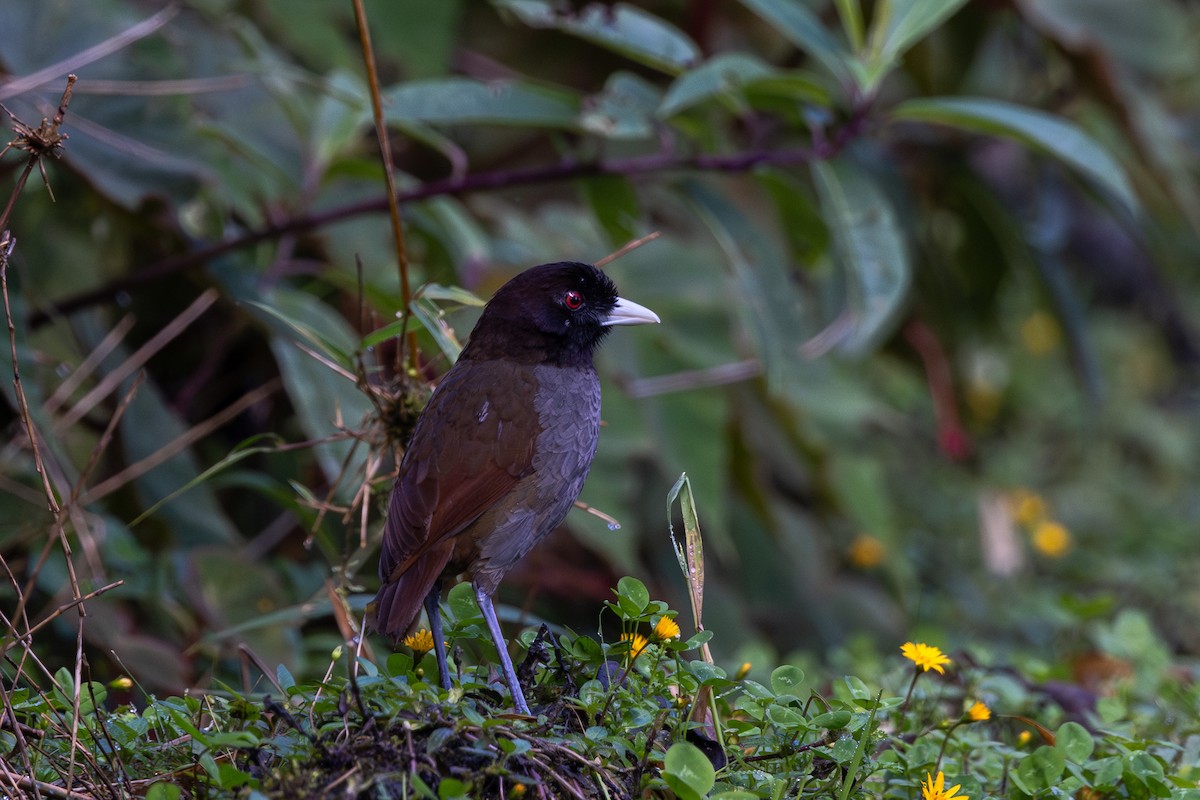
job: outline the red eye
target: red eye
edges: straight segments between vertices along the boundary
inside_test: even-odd
[[[563,297],[563,301],[567,308],[571,310],[578,310],[583,304],[583,297],[579,292],[572,290],[568,290]]]

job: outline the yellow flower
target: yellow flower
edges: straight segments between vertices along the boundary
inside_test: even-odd
[[[902,645],[901,650],[904,657],[914,662],[917,667],[926,671],[933,669],[944,675],[943,665],[952,663],[950,659],[941,652],[939,648],[920,643],[909,642]]]
[[[1050,520],[1044,520],[1035,527],[1032,534],[1032,541],[1034,546],[1041,554],[1050,558],[1058,558],[1065,554],[1071,547],[1071,537],[1069,531],[1060,523]]]
[[[1018,744],[1022,746],[1027,745],[1032,738],[1032,733],[1027,730],[1022,730],[1018,733],[1017,740]]]
[[[402,644],[414,650],[416,654],[416,660],[419,661],[425,654],[433,649],[434,645],[431,632],[427,628],[422,628],[403,639]]]
[[[649,643],[647,637],[639,633],[623,633],[621,637],[621,641],[629,643],[629,656],[631,660],[635,659],[645,650]]]
[[[991,712],[988,706],[982,702],[976,701],[970,708],[967,713],[971,721],[977,722],[991,719]]]
[[[1046,505],[1042,497],[1035,492],[1022,488],[1012,492],[1010,498],[1015,519],[1023,526],[1032,527],[1044,520],[1047,514]]]
[[[133,687],[133,680],[127,676],[121,676],[111,681],[108,685],[110,688],[118,690],[127,690]]]
[[[870,535],[862,534],[855,538],[848,551],[848,557],[851,564],[859,569],[870,569],[876,567],[883,561],[886,551],[884,544],[878,539]]]
[[[677,623],[670,618],[663,616],[657,623],[652,634],[657,638],[661,640],[677,639],[680,635],[680,629]]]
[[[955,794],[961,787],[961,783],[948,789],[944,788],[944,773],[939,771],[935,780],[928,772],[926,776],[926,780],[922,782],[921,787],[923,800],[969,800],[969,796],[963,795]]]
[[[1044,355],[1059,345],[1060,337],[1059,325],[1053,316],[1043,311],[1038,311],[1030,315],[1020,326],[1020,336],[1025,347],[1032,355]]]
[[[741,680],[745,678],[751,670],[752,666],[751,662],[747,661],[742,664],[734,675],[734,680]]]

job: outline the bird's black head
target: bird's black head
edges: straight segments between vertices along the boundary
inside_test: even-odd
[[[474,329],[462,357],[478,360],[504,358],[525,363],[552,363],[563,366],[590,364],[593,353],[611,326],[658,322],[658,317],[648,309],[619,297],[615,285],[603,272],[591,265],[575,262],[559,262],[534,267],[519,274],[502,286],[488,303]]]

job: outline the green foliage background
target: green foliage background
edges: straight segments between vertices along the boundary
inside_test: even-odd
[[[663,522],[664,496],[682,470],[692,477],[708,539],[706,620],[719,663],[859,659],[921,635],[950,647],[971,639],[1000,654],[1037,653],[1041,674],[1065,676],[1094,649],[1133,663],[1159,655],[1126,613],[1141,612],[1170,650],[1188,659],[1198,654],[1197,341],[1196,7],[1167,0],[800,2],[582,4],[391,1],[367,3],[398,176],[413,286],[462,287],[482,298],[517,269],[555,259],[596,260],[639,235],[663,235],[610,265],[623,294],[658,311],[663,326],[614,335],[602,355],[607,428],[583,500],[621,519],[620,532],[581,512],[507,582],[508,616],[588,626],[619,574],[637,574],[680,609],[686,598]],[[413,301],[422,362],[412,375],[398,369],[396,340],[370,336],[403,310],[361,57],[349,3],[193,0],[160,12],[151,31],[96,58],[87,49],[146,20],[156,3],[16,3],[0,26],[0,101],[27,124],[52,115],[68,71],[79,74],[62,160],[45,164],[55,201],[31,179],[8,224],[18,242],[7,274],[19,368],[53,489],[68,513],[51,521],[10,380],[4,380],[6,441],[0,463],[0,550],[10,577],[0,588],[3,608],[21,607],[8,640],[72,599],[65,540],[81,592],[124,582],[86,603],[86,625],[70,611],[38,634],[48,670],[72,662],[78,629],[97,680],[128,673],[151,693],[239,678],[248,661],[319,676],[339,641],[330,597],[360,614],[375,585],[374,560],[390,462],[426,384],[443,371],[476,312],[469,296],[442,288]],[[1037,552],[1007,499],[1025,486],[1069,529],[1073,546],[1057,559]],[[864,535],[883,547],[878,564],[854,556]],[[6,187],[24,163],[13,150],[0,163]],[[374,395],[352,379],[360,362]]]

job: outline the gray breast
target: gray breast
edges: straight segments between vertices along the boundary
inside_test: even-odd
[[[534,400],[542,425],[534,450],[533,473],[521,481],[504,513],[492,519],[493,530],[480,539],[480,557],[472,568],[475,578],[486,583],[498,583],[500,576],[555,528],[567,514],[582,489],[595,454],[600,423],[600,386],[595,370],[566,369],[539,365],[534,370],[536,389]]]

